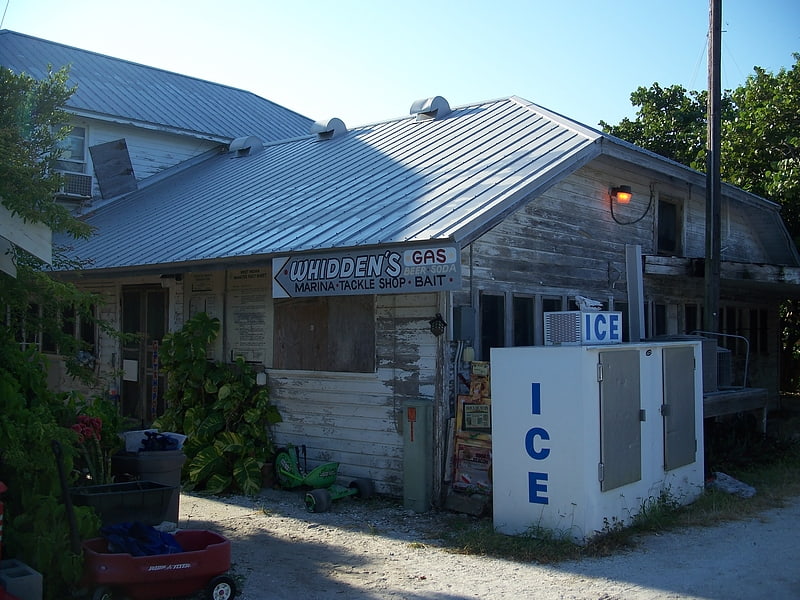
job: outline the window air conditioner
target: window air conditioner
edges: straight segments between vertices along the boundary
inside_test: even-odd
[[[594,311],[558,311],[558,312],[544,312],[544,345],[577,345],[618,344],[622,342],[622,312]]]
[[[81,173],[69,172],[61,172],[63,183],[59,194],[63,196],[85,198],[91,198],[92,194],[92,189],[93,179],[91,175]]]

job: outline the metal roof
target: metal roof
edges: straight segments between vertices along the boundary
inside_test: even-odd
[[[252,257],[266,257],[288,252],[446,240],[466,244],[516,208],[533,193],[540,192],[599,153],[602,134],[514,97],[452,109],[444,118],[418,121],[414,116],[361,127],[327,139],[314,135],[269,145],[245,157],[234,152],[213,157],[103,207],[84,219],[98,231],[88,242],[70,243],[78,256],[93,259],[92,269],[132,269]]]
[[[143,125],[214,140],[228,141],[240,137],[254,135],[268,142],[306,134],[311,123],[310,119],[250,92],[178,74],[6,30],[0,30],[0,64],[18,73],[24,72],[37,79],[46,77],[48,64],[57,69],[70,64],[69,85],[78,85],[66,108],[70,112],[99,119],[133,121]]]

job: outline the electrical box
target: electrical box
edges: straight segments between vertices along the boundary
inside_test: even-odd
[[[679,503],[689,503],[699,496],[704,486],[703,431],[702,350],[699,341],[586,346],[494,348],[491,353],[492,379],[493,525],[498,532],[514,535],[539,527],[563,533],[581,544],[614,524],[626,524],[662,494]]]
[[[455,340],[471,340],[475,339],[475,309],[471,306],[458,306],[453,308],[453,319],[454,321],[453,336]]]
[[[622,342],[622,312],[599,311],[595,312],[581,311],[558,311],[544,313],[544,345],[581,345],[618,344]]]
[[[433,409],[431,401],[422,399],[405,400],[402,413],[404,442],[403,451],[403,493],[404,507],[419,513],[426,512],[431,508],[432,498],[432,477]]]

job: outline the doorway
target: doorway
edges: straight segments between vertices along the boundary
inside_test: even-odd
[[[167,330],[168,295],[166,290],[159,286],[124,286],[122,290],[122,331],[126,334],[133,334],[133,339],[123,342],[122,354],[123,362],[123,379],[121,391],[121,405],[123,416],[131,418],[140,423],[142,428],[149,427],[155,418],[164,412],[164,400],[165,378],[160,368],[159,351],[160,345]]]

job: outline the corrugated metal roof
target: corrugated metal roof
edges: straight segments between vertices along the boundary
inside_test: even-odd
[[[148,265],[166,265],[313,250],[443,240],[465,243],[517,207],[525,197],[554,183],[557,178],[598,155],[601,134],[515,97],[456,108],[443,119],[417,122],[414,116],[353,129],[343,136],[321,141],[315,135],[270,145],[250,156],[220,155],[119,200],[86,217],[98,232],[91,240],[76,244],[76,255],[94,260],[93,269],[131,269]]]
[[[133,120],[159,128],[191,133],[201,137],[228,140],[253,134],[265,141],[274,141],[306,134],[312,121],[297,113],[246,91],[138,64],[2,29],[0,33],[0,64],[16,72],[24,72],[38,79],[45,77],[49,63],[56,69],[71,64],[69,84],[78,87],[66,106],[69,110],[102,118]]]

